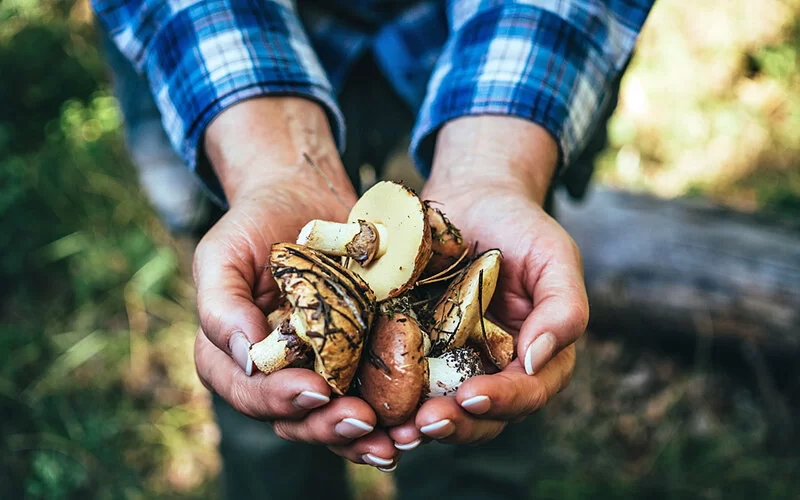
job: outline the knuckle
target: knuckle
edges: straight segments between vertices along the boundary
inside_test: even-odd
[[[202,330],[198,328],[198,332],[196,336],[194,348],[194,360],[195,372],[200,382],[210,393],[214,394],[218,393],[213,383],[213,379],[208,369],[208,348],[207,344],[208,340]]]
[[[533,413],[541,409],[546,405],[548,398],[546,393],[542,389],[537,387],[537,388],[530,392],[529,391],[527,405],[529,413]]]
[[[568,245],[570,254],[574,257],[581,269],[583,265],[582,261],[583,261],[581,252],[579,247],[572,237],[568,234],[567,237]]]
[[[559,388],[558,393],[568,387],[572,380],[576,361],[576,350],[574,344],[564,349],[561,354],[565,359],[564,367],[562,373],[562,382]]]
[[[290,424],[284,421],[276,421],[272,423],[273,430],[276,436],[283,440],[293,442],[298,441],[294,435],[290,430]]]
[[[567,326],[570,332],[574,336],[573,340],[574,340],[581,336],[586,331],[588,324],[590,312],[588,302],[584,299],[575,302],[570,309],[567,316],[566,321]]]
[[[210,251],[210,246],[208,237],[203,237],[196,246],[194,256],[192,262],[192,275],[195,286],[198,286],[199,278],[203,265],[202,265]]]
[[[234,378],[230,386],[229,395],[227,399],[228,403],[241,413],[251,418],[259,420],[264,420],[266,416],[263,412],[258,410],[248,389],[238,378]]]

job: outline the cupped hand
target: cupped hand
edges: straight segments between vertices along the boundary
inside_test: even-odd
[[[345,175],[333,146],[325,146],[326,141],[286,138],[281,144],[303,143],[337,187],[335,195],[320,172],[303,160],[303,152],[295,151],[276,158],[275,149],[265,148],[254,163],[253,144],[263,137],[275,137],[275,131],[263,130],[263,121],[293,125],[292,117],[313,117],[320,112],[315,104],[297,99],[281,102],[281,112],[275,112],[273,100],[252,100],[226,111],[208,132],[223,136],[222,144],[209,146],[209,154],[224,188],[231,208],[204,237],[196,248],[193,269],[201,328],[195,342],[195,364],[200,379],[207,388],[220,396],[239,412],[252,418],[270,422],[278,436],[288,440],[328,446],[334,452],[354,462],[386,467],[395,463],[400,456],[385,431],[376,428],[375,412],[362,399],[351,397],[332,397],[330,389],[323,377],[308,369],[284,369],[267,376],[255,369],[249,357],[249,347],[269,335],[266,315],[277,306],[280,292],[267,266],[272,243],[295,241],[302,226],[312,219],[344,221],[357,196]],[[300,129],[304,135],[314,128],[306,123]],[[233,135],[225,134],[231,127],[243,132]]]
[[[423,198],[442,203],[442,209],[460,230],[467,241],[477,242],[479,251],[491,248],[500,248],[503,256],[498,284],[487,314],[516,337],[517,358],[501,372],[471,378],[462,384],[455,396],[430,399],[420,407],[413,421],[390,430],[390,435],[396,443],[405,444],[427,437],[449,443],[478,443],[496,437],[507,423],[523,419],[540,408],[569,383],[575,363],[574,343],[585,331],[589,314],[580,254],[576,245],[563,228],[541,208],[549,182],[548,172],[540,175],[541,182],[527,182],[537,178],[509,170],[526,164],[513,157],[506,167],[491,165],[495,157],[482,161],[460,154],[457,168],[445,169],[452,156],[437,173],[435,164],[433,174],[423,193]],[[510,122],[512,129],[504,135],[535,145],[537,138],[545,149],[552,140],[537,129],[519,131],[519,127],[535,127],[515,119]],[[440,159],[449,155],[440,148],[470,141],[463,127],[449,133],[458,133],[456,140],[444,140],[437,153]],[[542,150],[538,156],[550,162],[550,174],[555,162],[555,155]],[[506,120],[491,127],[494,133],[503,133],[502,127],[509,124]],[[468,166],[472,161],[478,166],[474,171]],[[480,138],[489,135],[485,128]]]

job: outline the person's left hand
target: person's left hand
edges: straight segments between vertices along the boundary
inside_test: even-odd
[[[548,172],[538,175],[544,182],[532,182],[536,177],[518,176],[501,165],[495,167],[491,164],[506,161],[503,157],[481,158],[460,154],[453,156],[450,151],[491,140],[491,134],[502,134],[513,140],[527,139],[529,145],[540,144],[540,154],[527,167],[535,167],[537,162],[549,162],[550,175],[555,162],[554,144],[548,136],[534,125],[507,118],[483,117],[470,123],[455,123],[444,128],[440,135],[434,170],[421,198],[442,203],[442,209],[460,230],[467,241],[478,242],[478,251],[499,247],[503,253],[498,285],[487,314],[516,336],[518,356],[502,372],[470,378],[462,384],[455,397],[441,397],[428,400],[420,407],[412,421],[390,430],[390,436],[402,450],[426,437],[446,443],[479,443],[496,437],[508,422],[519,421],[537,410],[569,383],[575,363],[574,342],[584,333],[588,319],[588,304],[583,278],[581,259],[577,246],[563,228],[541,208],[549,181]],[[514,129],[504,131],[506,124]]]

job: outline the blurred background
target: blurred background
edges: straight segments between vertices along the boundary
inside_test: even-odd
[[[169,237],[137,187],[137,178],[125,151],[122,124],[87,1],[2,0],[0,10],[0,497],[23,492],[27,498],[215,498],[218,494],[218,434],[210,412],[208,395],[196,379],[191,355],[196,322],[188,263],[192,245]],[[674,343],[649,341],[646,330],[634,335],[591,331],[579,344],[579,362],[572,385],[545,409],[546,462],[532,487],[535,498],[800,498],[799,381],[796,356],[774,356],[747,349],[720,349],[706,338]],[[792,219],[800,215],[800,3],[796,0],[709,0],[692,2],[658,0],[621,89],[620,104],[609,125],[609,146],[597,161],[596,183],[666,198],[702,198],[746,212],[758,211],[771,219]],[[393,498],[392,478],[367,467],[351,467],[359,498]]]

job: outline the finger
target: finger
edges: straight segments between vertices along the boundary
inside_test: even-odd
[[[453,397],[436,397],[427,401],[419,408],[415,421],[416,426],[423,435],[441,442],[451,444],[477,444],[495,438],[505,427],[506,422],[498,420],[477,419],[462,409]]]
[[[295,419],[303,417],[311,410],[326,405],[330,400],[330,388],[322,377],[310,370],[302,369],[284,369],[268,376],[260,373],[252,377],[247,376],[231,358],[211,343],[202,331],[198,331],[195,346],[195,365],[200,380],[208,389],[218,394],[239,412],[257,420]]]
[[[396,449],[406,452],[414,449],[423,444],[429,440],[420,432],[415,423],[415,415],[412,415],[406,423],[389,428],[387,431],[390,438],[394,441],[394,445]]]
[[[265,338],[268,333],[264,313],[256,304],[253,293],[257,288],[274,287],[267,271],[260,271],[267,262],[266,252],[262,251],[245,236],[254,229],[240,227],[238,231],[232,231],[238,236],[230,236],[231,227],[237,227],[234,222],[224,220],[227,231],[213,229],[199,244],[195,253],[193,272],[197,293],[199,319],[206,336],[222,351],[232,357],[246,374],[252,375],[253,365],[248,353],[250,345]]]
[[[333,445],[342,445],[372,433],[376,422],[376,415],[369,405],[361,399],[353,397],[342,397],[334,400],[324,407],[310,413],[305,418],[298,420],[281,420],[274,422],[273,427],[278,436],[289,441],[299,441],[312,444]],[[390,441],[389,446],[393,448]]]
[[[570,345],[559,353],[533,376],[528,376],[519,359],[515,360],[501,372],[495,374],[472,377],[464,382],[457,391],[456,400],[463,409],[479,418],[506,420],[514,420],[531,414],[541,408],[554,396],[569,384],[575,364],[575,345]]]
[[[527,374],[532,375],[541,369],[560,350],[573,343],[585,332],[589,316],[589,307],[583,277],[580,253],[572,240],[565,234],[566,242],[553,251],[553,256],[539,274],[534,283],[525,283],[533,300],[533,311],[525,320],[522,325],[518,342],[518,357],[523,360],[523,365]]]
[[[358,464],[364,464],[373,466],[384,472],[391,472],[396,468],[397,464],[402,456],[402,452],[394,448],[391,438],[382,429],[377,429],[366,436],[358,439],[349,444],[328,446],[330,450],[352,462]]]

